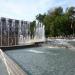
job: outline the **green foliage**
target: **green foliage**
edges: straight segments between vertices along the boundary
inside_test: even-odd
[[[63,12],[63,8],[61,7],[57,7],[59,8],[55,8],[55,9],[51,11],[50,9],[47,14],[43,14],[42,16],[40,13],[37,17],[36,15],[36,19],[40,22],[42,22],[45,26],[45,33],[47,37],[50,36],[56,37],[57,36],[65,36],[70,35],[75,32],[73,32],[75,29],[75,19],[73,15],[75,14],[74,10],[75,8],[73,7],[67,8],[67,11]],[[72,27],[71,29],[71,25],[72,23]],[[72,19],[73,20],[70,19],[71,17]]]
[[[30,26],[31,38],[35,37],[34,36],[34,30],[36,23],[36,21],[34,21],[30,23],[31,25]]]
[[[46,15],[47,14],[42,14],[44,15],[40,14],[36,16],[36,18],[39,22],[43,23],[45,21],[43,21]]]

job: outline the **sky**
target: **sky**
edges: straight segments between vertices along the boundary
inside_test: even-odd
[[[65,10],[67,7],[74,6],[75,6],[75,0],[0,0],[0,17],[3,17],[15,19],[28,21],[32,21],[35,20],[37,14],[38,15],[40,12],[42,14],[46,12],[50,9],[54,8],[55,7],[62,6]]]

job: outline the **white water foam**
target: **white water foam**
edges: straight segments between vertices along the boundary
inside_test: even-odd
[[[60,54],[50,52],[46,52],[34,50],[26,50],[29,52],[41,54],[39,53],[46,53],[47,54],[56,56]]]
[[[29,49],[31,50],[27,50],[27,51],[35,53],[46,53],[42,51],[33,50]]]

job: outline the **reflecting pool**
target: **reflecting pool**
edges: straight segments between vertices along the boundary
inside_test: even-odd
[[[17,64],[21,66],[21,68],[25,71],[27,71],[28,75],[75,75],[75,51],[73,50],[75,50],[73,47],[72,49],[66,48],[56,48],[42,47],[38,47],[34,48],[31,48],[23,49],[8,51],[5,52],[8,56],[14,60]]]

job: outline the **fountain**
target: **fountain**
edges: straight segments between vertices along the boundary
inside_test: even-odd
[[[41,42],[45,41],[45,26],[41,23],[37,22],[39,23],[36,23],[35,32],[34,30],[35,34],[33,35],[35,35],[34,38],[35,42]]]
[[[30,33],[30,29],[29,31],[30,27],[29,26],[31,25],[26,26],[24,22],[23,21],[23,26],[20,22],[19,29],[19,45],[24,45],[29,43],[32,44],[30,43],[40,42],[44,42],[45,40],[45,29],[44,31],[45,27],[42,23],[37,22],[39,23],[36,23],[36,25],[34,29],[34,36],[31,40]],[[22,26],[21,27],[21,25],[22,25]]]
[[[18,41],[19,39],[18,44],[20,45],[24,45],[28,42],[30,41],[30,36],[29,31],[30,27],[30,23],[26,24],[28,23],[25,21],[20,21],[19,28],[19,36]]]

